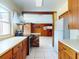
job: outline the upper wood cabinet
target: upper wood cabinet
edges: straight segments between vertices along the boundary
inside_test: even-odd
[[[68,0],[68,12],[65,13],[60,16],[60,18],[63,17],[63,18],[68,20],[68,28],[71,29],[79,29],[79,0]]]
[[[29,23],[26,23],[24,26],[24,30],[23,28],[24,32],[24,33],[22,34],[27,35],[31,33],[31,25],[33,24]]]
[[[78,14],[79,10],[78,12],[78,0],[68,0],[68,4],[69,12],[69,18],[70,16],[69,21],[69,29],[79,29],[78,23],[79,24],[78,18],[79,20]],[[70,20],[70,18],[71,18],[71,19]]]

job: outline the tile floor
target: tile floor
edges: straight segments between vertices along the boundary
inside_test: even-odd
[[[26,59],[58,59],[58,57],[57,53],[52,46],[52,37],[40,37],[40,47],[36,48],[37,47],[32,48],[32,50],[29,56],[28,55]]]

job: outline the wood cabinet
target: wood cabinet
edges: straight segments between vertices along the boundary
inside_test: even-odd
[[[19,59],[23,59],[23,55],[22,57],[23,53],[23,46],[21,42],[19,45]]]
[[[58,58],[61,59],[77,59],[76,56],[76,52],[74,50],[60,42],[57,44],[59,44],[58,51]]]
[[[67,19],[69,22],[68,22],[68,27],[69,27],[69,29],[79,29],[79,0],[68,0],[68,14],[66,14],[66,15],[64,14],[61,15],[63,18],[67,18]],[[65,16],[64,16],[65,15]]]
[[[27,54],[27,40],[24,40],[23,43],[23,59],[25,59]]]
[[[22,34],[26,35],[30,34],[32,30],[31,29],[32,24],[31,23],[28,23],[24,24],[24,29],[23,27],[24,33]]]
[[[13,49],[13,59],[25,59],[27,55],[27,39],[26,39],[18,45],[16,45]]]
[[[70,13],[71,16],[69,17],[72,17],[72,23],[68,23],[70,24],[70,28],[73,29],[78,29],[79,28],[78,23],[79,23],[78,20],[78,0],[68,0],[69,7],[69,11],[71,14]],[[74,27],[71,27],[72,26]]]
[[[18,44],[9,51],[0,57],[0,59],[26,59],[27,53],[27,48],[28,50],[27,45],[27,39],[25,39],[25,40]]]
[[[22,57],[22,43],[20,43],[20,44],[14,47],[13,50],[13,59],[22,59],[23,55]]]
[[[12,50],[9,51],[0,58],[1,59],[12,59]]]

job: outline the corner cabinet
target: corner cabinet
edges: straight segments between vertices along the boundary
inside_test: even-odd
[[[77,59],[77,56],[76,58],[77,54],[74,50],[60,42],[57,43],[59,44],[58,51],[58,59]]]

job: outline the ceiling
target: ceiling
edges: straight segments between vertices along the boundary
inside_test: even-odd
[[[67,0],[43,0],[43,6],[41,7],[36,7],[35,0],[14,0],[14,1],[16,4],[17,5],[23,10],[21,11],[55,11],[64,4]]]

